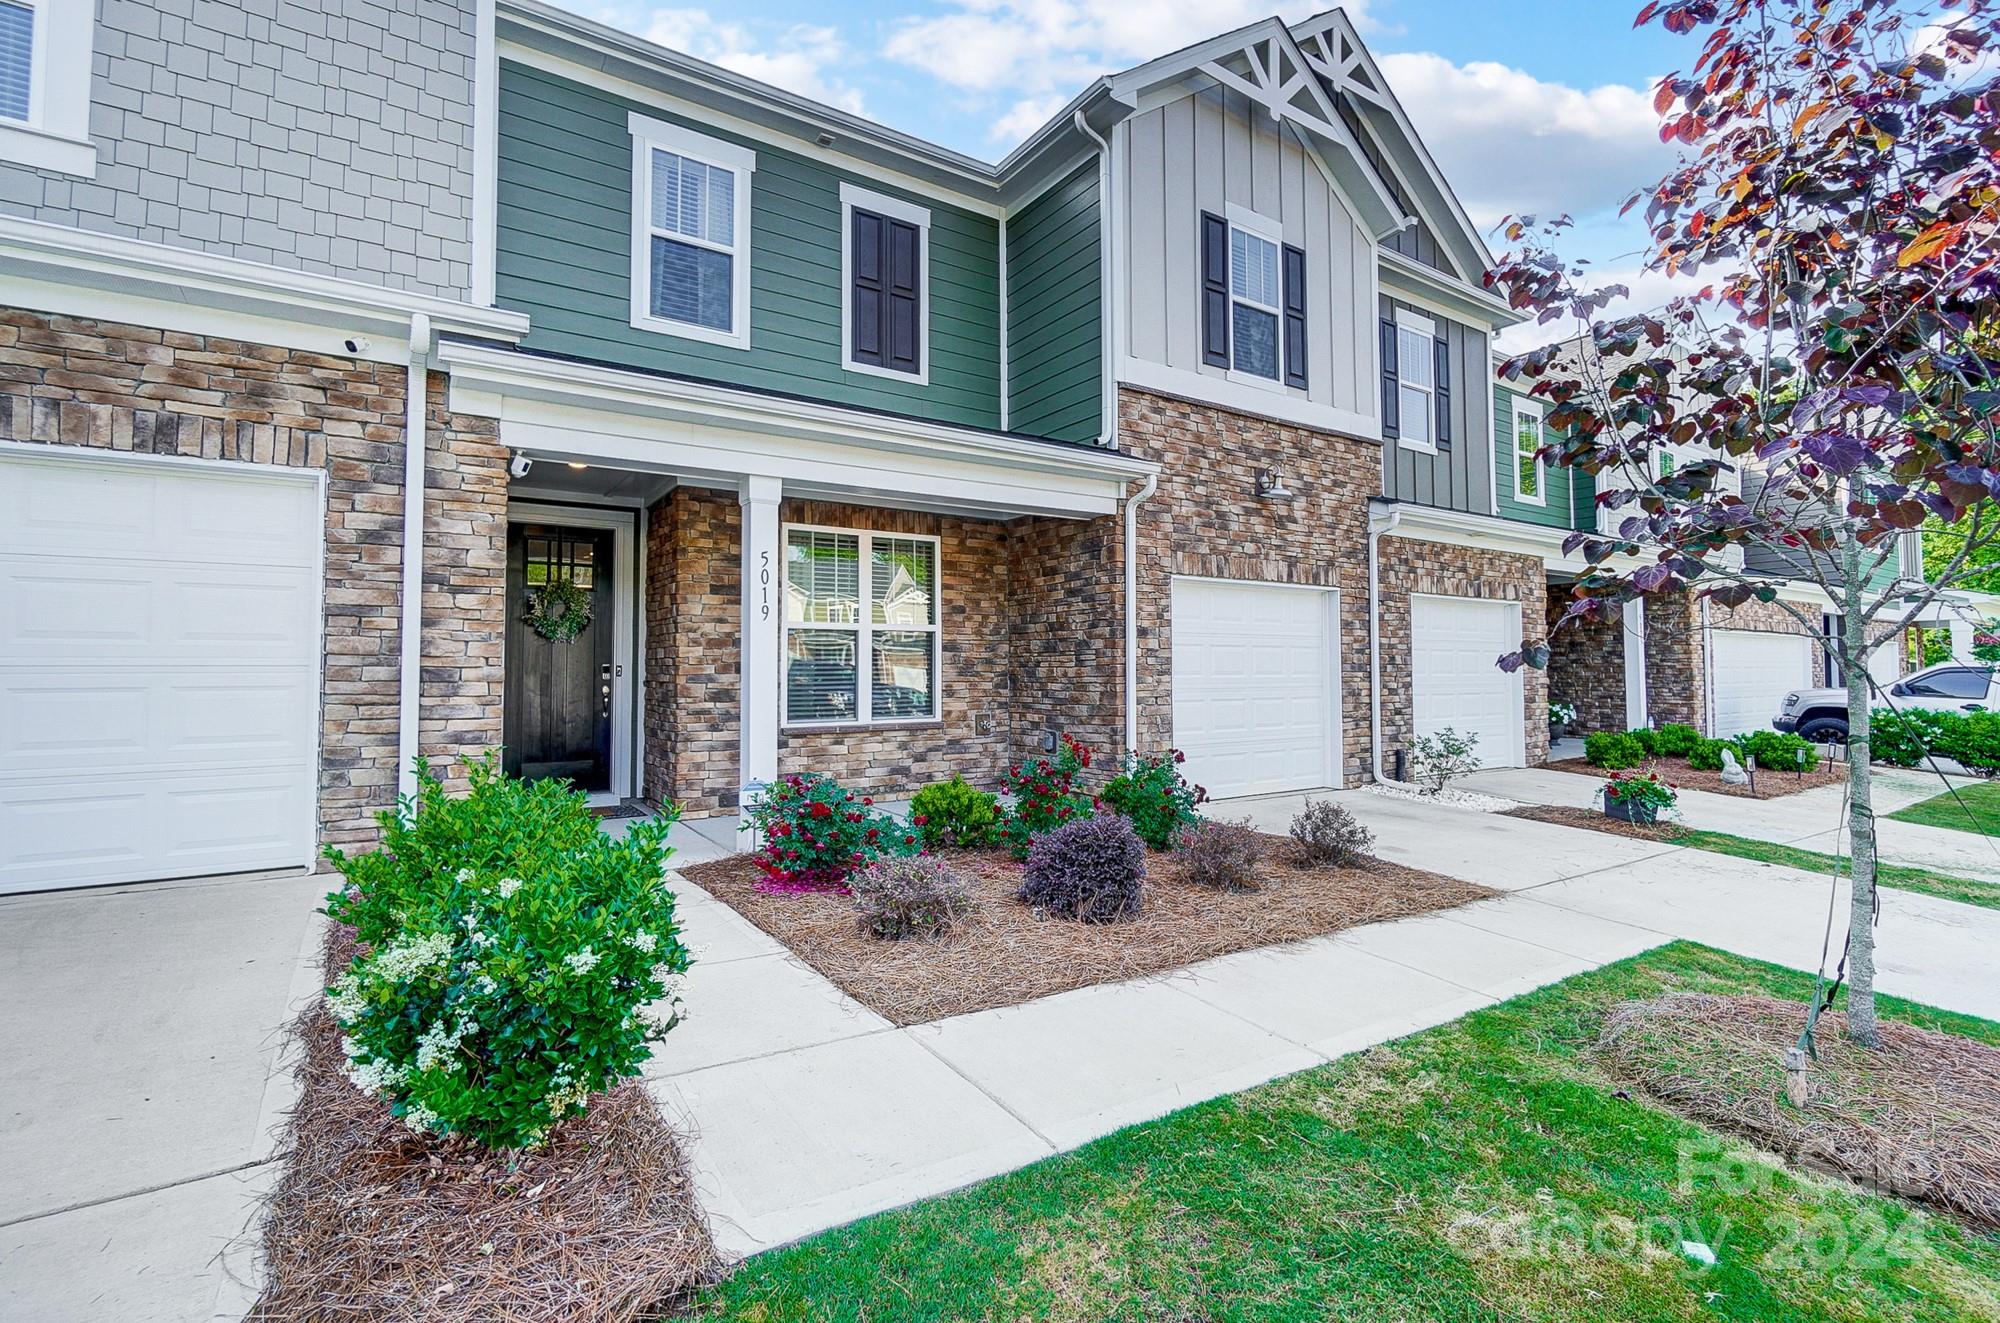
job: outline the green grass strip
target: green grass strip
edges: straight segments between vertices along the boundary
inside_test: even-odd
[[[1887,816],[1899,821],[1984,835],[2000,839],[2000,785],[1991,781],[1955,786],[1956,794],[1947,792],[1897,811]]]
[[[1679,827],[1671,837],[1672,843],[1755,861],[1830,875],[1836,864],[1836,856],[1812,850],[1717,832]],[[1925,868],[1878,862],[1877,879],[1880,886],[1912,891],[1991,909],[2000,909],[2000,884],[1942,874]],[[1844,856],[1837,860],[1844,872],[1848,864]]]

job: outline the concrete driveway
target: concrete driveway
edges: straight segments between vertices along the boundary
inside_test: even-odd
[[[273,1135],[294,1095],[280,1034],[294,1004],[318,991],[318,907],[331,877],[286,873],[0,898],[0,1062],[0,1319],[10,1323],[125,1323],[242,1318],[253,1255],[246,1229],[273,1175]]]

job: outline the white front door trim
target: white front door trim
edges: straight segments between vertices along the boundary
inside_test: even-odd
[[[610,530],[613,535],[613,635],[612,720],[609,791],[590,793],[591,806],[613,806],[637,794],[634,785],[637,681],[640,661],[637,655],[635,621],[638,613],[636,524],[634,511],[530,502],[509,502],[508,523],[531,522]],[[503,703],[505,699],[506,670],[503,666]]]

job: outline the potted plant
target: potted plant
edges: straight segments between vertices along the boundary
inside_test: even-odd
[[[1577,709],[1571,704],[1566,702],[1552,701],[1547,704],[1548,712],[1549,735],[1552,742],[1564,737],[1577,719]]]
[[[1634,823],[1650,825],[1656,823],[1662,810],[1673,808],[1677,802],[1677,789],[1654,773],[1613,773],[1603,788],[1604,813],[1611,818]]]

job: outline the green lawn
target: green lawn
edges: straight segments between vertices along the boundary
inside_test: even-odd
[[[1025,1320],[1208,1323],[1242,1320],[1576,1321],[1641,1320],[1938,1320],[2000,1317],[2000,1239],[1833,1181],[1782,1170],[1653,1105],[1621,1099],[1589,1050],[1608,1005],[1673,989],[1808,994],[1807,978],[1684,943],[1597,971],[1363,1055],[1148,1123],[955,1195],[870,1219],[750,1261],[701,1303],[703,1316],[750,1320]],[[1886,1014],[1998,1042],[2000,1025],[1887,1001]],[[1703,1270],[1679,1252],[1682,1237],[1714,1246],[1720,1263]],[[1724,1153],[1760,1179],[1730,1182],[1710,1175]]]
[[[1976,782],[1956,786],[1956,796],[1948,792],[1908,807],[1889,815],[1893,819],[1922,825],[1974,832],[2000,839],[2000,782]]]
[[[1825,853],[1722,833],[1677,827],[1672,843],[1748,859],[1829,874],[1835,866],[1835,857]],[[1942,874],[1927,869],[1878,862],[1878,883],[1883,886],[1918,892],[1983,907],[2000,909],[2000,884]]]

